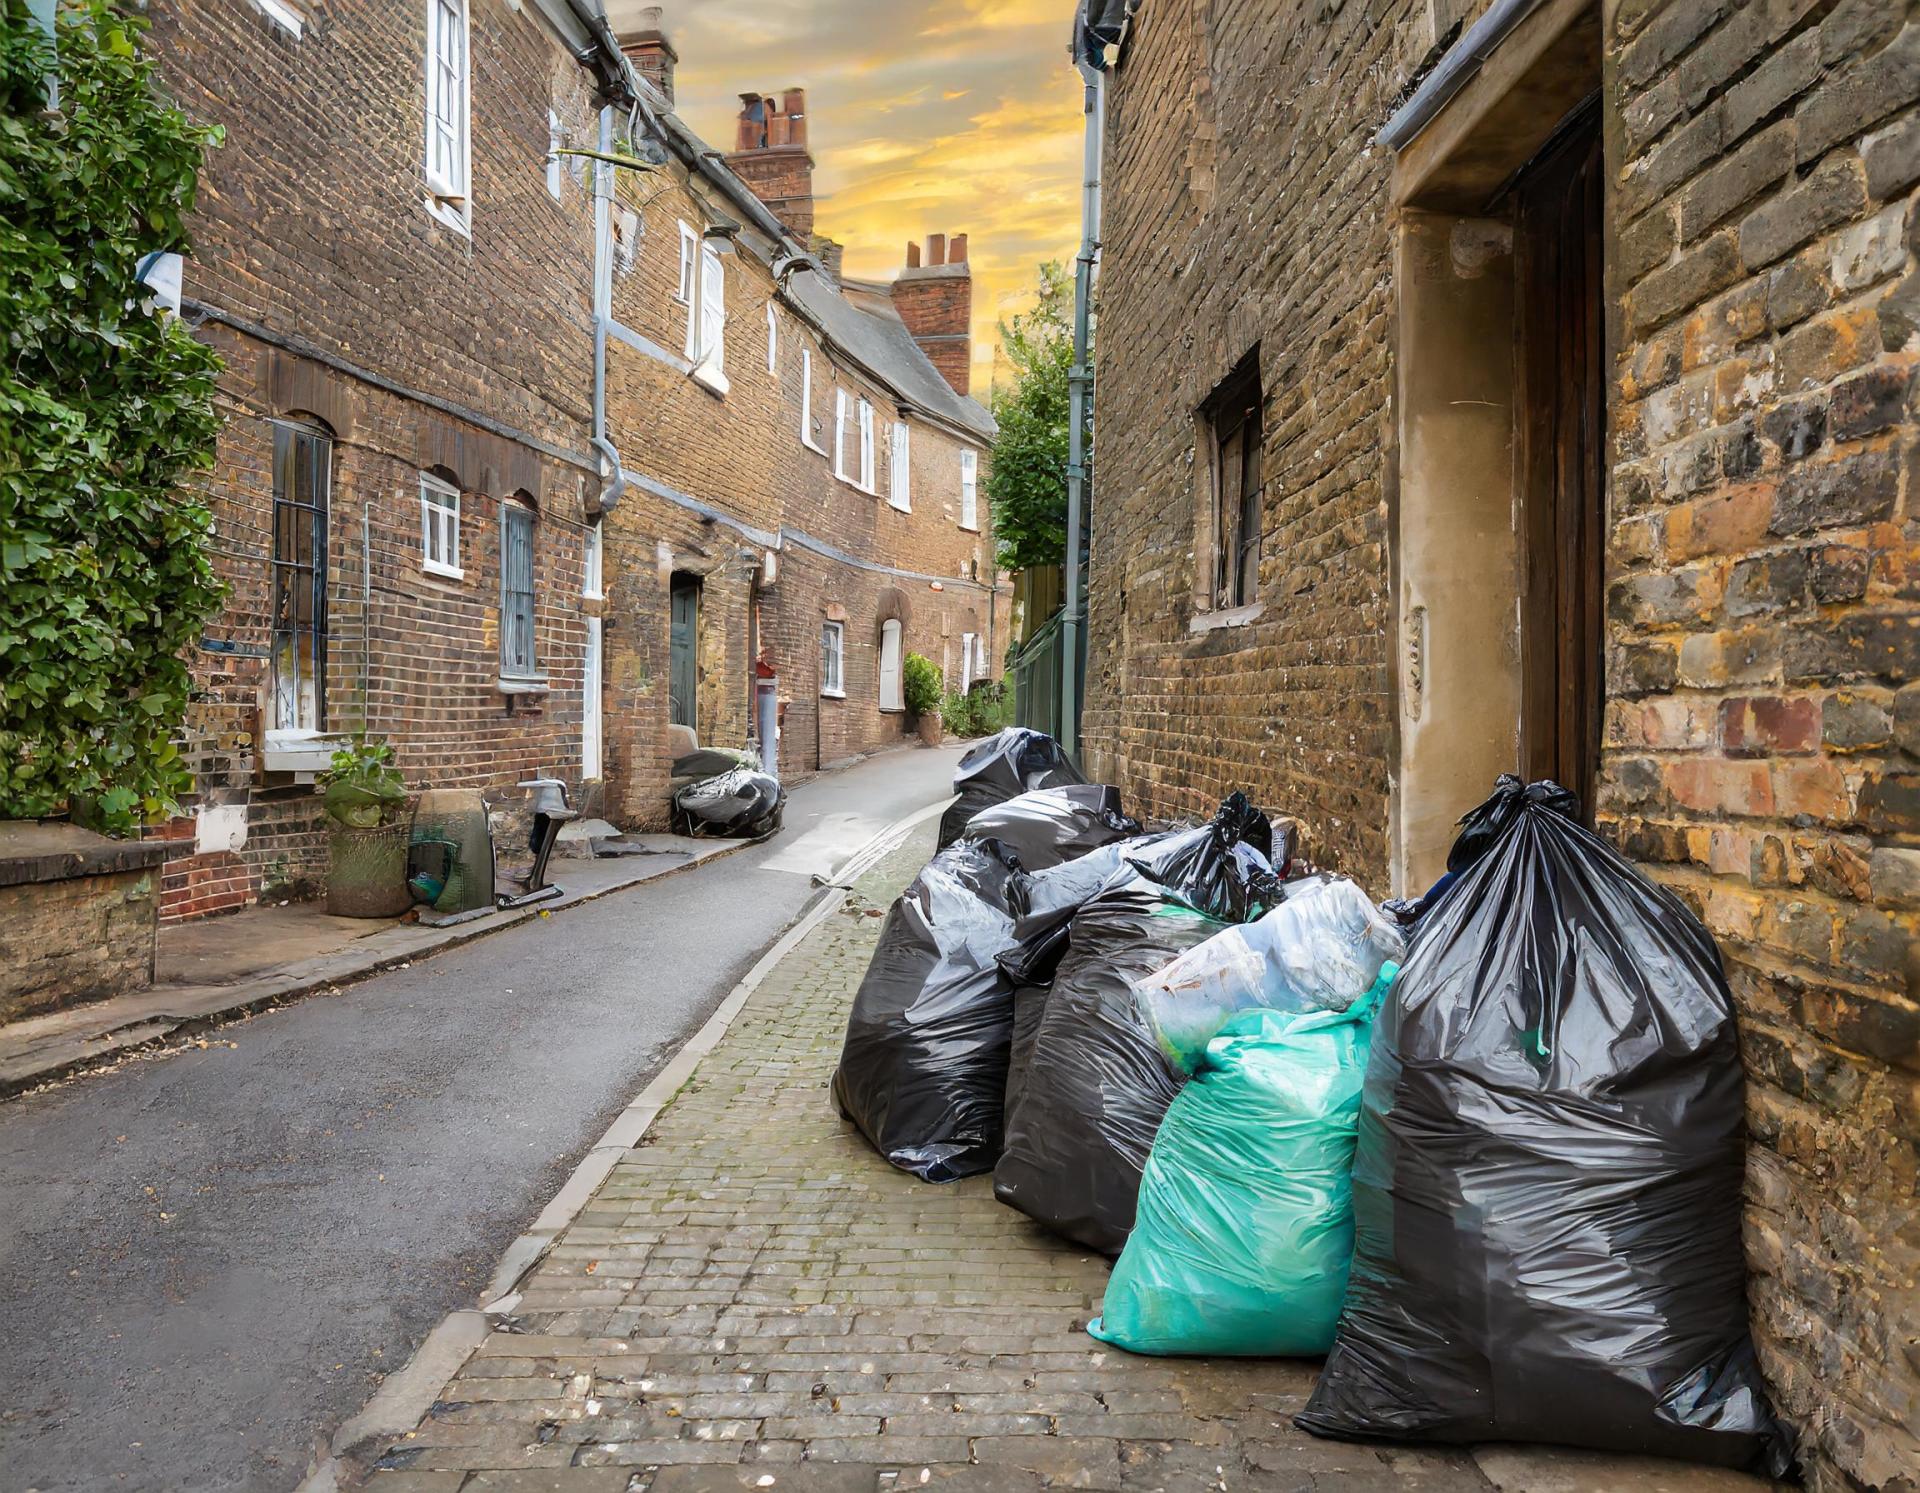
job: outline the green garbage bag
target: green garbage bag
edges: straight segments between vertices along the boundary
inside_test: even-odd
[[[1135,1226],[1109,1279],[1102,1315],[1087,1327],[1092,1336],[1132,1352],[1157,1355],[1324,1356],[1333,1341],[1353,1251],[1351,1173],[1372,1020],[1398,966],[1388,962],[1371,988],[1345,1011],[1286,1012],[1258,1007],[1235,1014],[1206,1046],[1193,1077],[1175,1098],[1153,1141],[1141,1185]]]

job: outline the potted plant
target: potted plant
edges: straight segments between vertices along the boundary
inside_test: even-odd
[[[406,877],[411,826],[404,813],[407,799],[403,778],[392,764],[392,748],[385,740],[359,732],[344,749],[334,752],[330,767],[319,775],[330,825],[330,863],[327,904],[330,914],[357,917],[397,917],[412,905]]]
[[[926,745],[938,745],[943,740],[944,730],[940,709],[942,682],[939,669],[927,657],[910,652],[904,660],[902,684],[905,707],[915,716],[917,733]]]

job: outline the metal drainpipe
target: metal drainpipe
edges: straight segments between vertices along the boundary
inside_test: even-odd
[[[1072,755],[1079,756],[1081,670],[1084,616],[1080,556],[1087,503],[1088,458],[1086,448],[1093,378],[1089,345],[1092,284],[1100,237],[1102,132],[1105,74],[1083,62],[1076,65],[1084,80],[1085,140],[1081,246],[1076,260],[1073,361],[1069,376],[1070,432],[1060,725],[1061,743]]]
[[[594,448],[605,458],[609,445],[606,428],[606,380],[607,326],[610,310],[611,257],[610,253],[612,168],[604,161],[593,161],[594,185],[593,348],[592,432]],[[611,107],[603,105],[599,114],[598,149],[603,153],[610,153],[612,140]],[[615,457],[616,479],[619,466]]]

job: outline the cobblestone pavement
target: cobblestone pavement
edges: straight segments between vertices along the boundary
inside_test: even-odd
[[[987,1177],[935,1188],[890,1169],[836,1115],[827,1089],[850,999],[868,960],[885,903],[932,851],[931,824],[862,880],[851,899],[779,964],[641,1144],[620,1163],[525,1286],[512,1320],[485,1339],[416,1431],[392,1445],[368,1484],[378,1493],[684,1493],[688,1490],[772,1489],[774,1493],[884,1493],[924,1486],[962,1489],[1265,1490],[1299,1493],[1400,1489],[1438,1493],[1531,1485],[1489,1480],[1466,1453],[1322,1443],[1290,1423],[1311,1387],[1314,1366],[1303,1362],[1140,1359],[1099,1345],[1081,1330],[1099,1306],[1107,1263],[1055,1240],[993,1200]],[[1636,1479],[1557,1487],[1675,1487]]]

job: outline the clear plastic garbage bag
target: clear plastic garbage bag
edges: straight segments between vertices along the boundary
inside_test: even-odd
[[[1343,1010],[1369,991],[1385,962],[1405,958],[1405,938],[1354,882],[1344,877],[1289,884],[1287,899],[1253,923],[1231,926],[1141,981],[1137,989],[1143,1013],[1164,1055],[1177,1066],[1189,1071],[1210,1040],[1237,1012],[1258,1007],[1284,1011]]]

